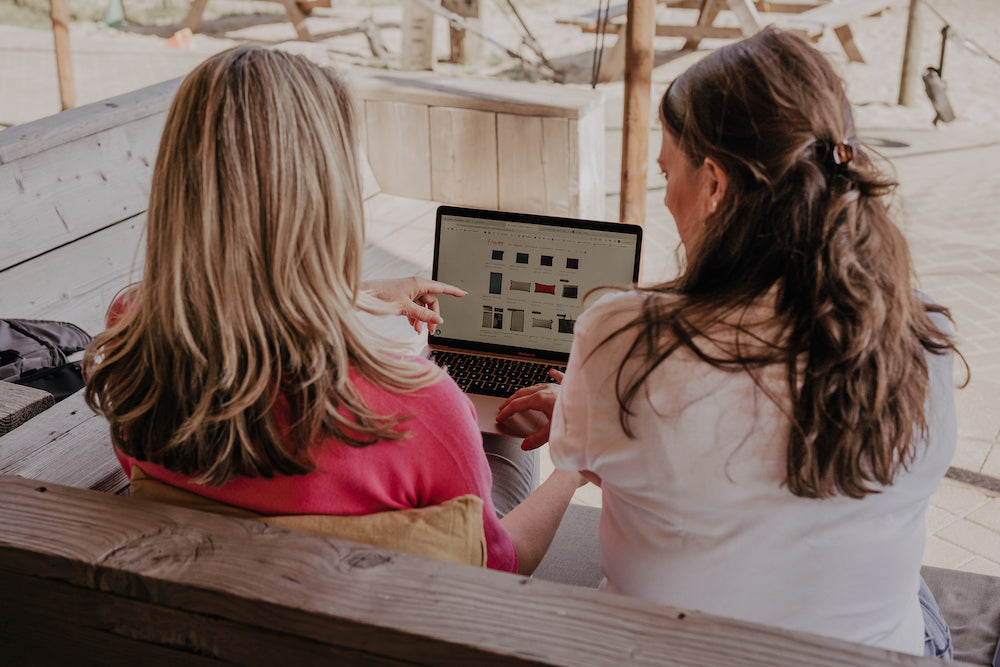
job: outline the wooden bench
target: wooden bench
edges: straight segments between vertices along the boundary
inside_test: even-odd
[[[113,495],[129,485],[112,452],[107,424],[74,395],[0,440],[0,585],[6,594],[0,613],[5,659],[38,664],[89,656],[99,663],[143,658],[143,663],[205,664],[210,660],[255,664],[285,659],[312,662],[331,658],[366,664],[650,664],[747,664],[930,665],[938,663],[820,637],[673,608],[590,590],[600,579],[596,542],[598,508],[571,506],[549,554],[532,579],[416,557],[357,544]],[[923,571],[951,625],[958,658],[989,665],[1000,622],[1000,579],[926,567]]]
[[[256,663],[341,661],[350,664],[747,664],[930,665],[936,662],[826,638],[659,605],[558,582],[596,583],[595,510],[573,507],[535,579],[440,562],[334,539],[117,496],[128,484],[113,455],[106,421],[90,412],[77,393],[0,438],[0,628],[0,651],[9,664],[79,661],[156,664]],[[126,96],[0,133],[0,177],[23,188],[3,189],[13,250],[31,248],[31,229],[55,235],[47,252],[26,255],[7,270],[0,285],[5,310],[32,287],[31,280],[47,280],[56,297],[35,290],[39,314],[68,312],[75,298],[88,298],[98,323],[111,296],[127,279],[141,232],[149,170],[165,107],[176,81]],[[384,193],[368,198],[372,227],[364,267],[367,275],[422,267],[434,203]],[[993,579],[969,575],[991,601],[1000,596]],[[983,613],[971,613],[979,634],[992,623]],[[373,131],[385,131],[367,113],[370,151]],[[22,275],[11,289],[7,276]],[[974,586],[966,582],[956,589],[964,593]],[[510,96],[497,104],[509,111]],[[60,274],[62,261],[74,269]]]
[[[858,19],[879,14],[899,0],[657,0],[659,4],[671,9],[695,10],[691,23],[657,22],[654,35],[662,37],[682,37],[686,40],[682,49],[695,50],[703,39],[740,39],[753,35],[766,25],[772,23],[813,41],[818,41],[829,28],[835,34],[850,61],[864,63],[865,57],[850,24]],[[627,3],[609,7],[607,14],[598,10],[575,16],[557,19],[557,23],[576,26],[586,33],[605,32],[618,35],[617,40],[602,58],[598,78],[598,82],[610,82],[621,76],[624,68],[624,33]],[[724,11],[734,15],[737,26],[715,25],[716,18]],[[772,14],[795,15],[770,18]]]

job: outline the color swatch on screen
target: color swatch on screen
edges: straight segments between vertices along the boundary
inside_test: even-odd
[[[501,294],[503,274],[496,272],[490,272],[489,293],[494,294]]]
[[[555,295],[555,284],[547,284],[535,283],[535,293],[543,293]]]
[[[510,280],[509,289],[513,291],[531,292],[531,283],[528,281],[517,281],[512,279]]]
[[[520,332],[524,331],[524,310],[518,309],[508,309],[510,312],[510,331]]]

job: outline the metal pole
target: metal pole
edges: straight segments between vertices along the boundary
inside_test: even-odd
[[[646,188],[650,122],[651,83],[653,59],[653,39],[655,31],[655,10],[656,0],[628,0],[625,37],[626,41],[624,84],[624,103],[621,188],[619,220],[644,225],[646,210]]]
[[[921,12],[919,8],[921,0],[910,0],[901,75],[899,87],[898,105],[914,106],[921,102],[922,83],[921,79],[920,50]]]

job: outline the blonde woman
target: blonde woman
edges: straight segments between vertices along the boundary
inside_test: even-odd
[[[148,214],[145,278],[115,303],[107,330],[96,338],[85,359],[88,403],[109,418],[114,445],[127,472],[137,463],[149,477],[217,501],[267,515],[296,514],[357,515],[438,504],[469,492],[482,498],[489,568],[530,573],[542,557],[580,476],[558,472],[500,521],[491,498],[491,474],[471,405],[453,382],[425,361],[400,356],[363,326],[358,311],[405,314],[415,326],[438,323],[436,293],[462,294],[449,285],[414,279],[367,285],[381,301],[366,293],[360,279],[364,234],[355,123],[347,90],[334,73],[299,56],[255,47],[238,47],[207,59],[182,82],[168,115],[154,171]]]

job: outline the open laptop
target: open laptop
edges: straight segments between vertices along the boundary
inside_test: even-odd
[[[546,423],[541,413],[523,413],[500,425],[494,421],[499,405],[518,388],[548,380],[548,368],[565,369],[572,343],[573,326],[583,307],[583,298],[592,288],[609,285],[626,287],[638,279],[642,228],[634,225],[446,206],[437,209],[433,267],[433,278],[460,287],[469,293],[463,297],[440,296],[442,322],[428,341],[430,358],[443,367],[469,395],[475,406],[481,431],[524,437]]]

